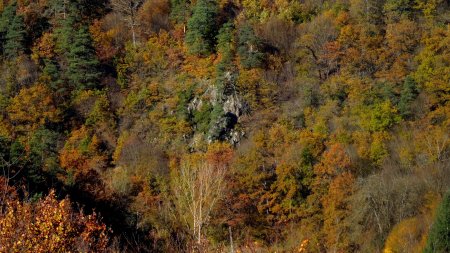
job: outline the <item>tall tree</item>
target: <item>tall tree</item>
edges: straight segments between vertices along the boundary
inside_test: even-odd
[[[26,34],[22,16],[16,15],[11,21],[8,28],[5,38],[4,53],[7,58],[14,58],[21,54],[24,50],[25,34]]]
[[[260,39],[256,36],[253,29],[250,25],[246,24],[239,30],[238,41],[238,47],[237,51],[240,57],[241,63],[243,67],[248,69],[253,68],[261,67],[264,58],[264,54],[261,50],[262,43]]]
[[[423,252],[426,253],[442,253],[450,251],[450,190],[444,197],[442,202],[437,211],[436,217],[433,225],[430,231],[428,239],[427,244]]]
[[[199,0],[193,9],[193,13],[187,24],[186,41],[190,53],[205,56],[213,52],[214,48],[216,35],[218,31],[217,23],[218,7],[216,1],[208,0]]]
[[[409,118],[411,115],[411,102],[416,98],[418,94],[417,85],[414,80],[413,78],[408,76],[405,80],[403,86],[403,88],[400,95],[400,100],[398,106],[400,114],[405,118]]]
[[[3,50],[3,54],[8,58],[13,58],[17,56],[24,51],[25,33],[24,22],[22,16],[17,15],[16,12],[17,7],[15,3],[12,3],[5,8],[0,18],[0,39],[2,46]]]
[[[200,245],[203,236],[203,232],[218,201],[223,197],[225,173],[226,171],[225,166],[210,164],[203,162],[194,161],[192,162],[184,162],[180,167],[178,173],[174,175],[172,187],[174,202],[179,216],[188,228],[195,242]]]
[[[140,7],[143,4],[144,0],[111,0],[111,4],[114,10],[122,15],[124,20],[126,21],[130,29],[131,29],[133,46],[136,47],[136,34],[137,18],[137,14]]]
[[[178,23],[183,23],[186,19],[189,13],[189,4],[187,0],[170,0],[171,11],[170,14],[170,19]]]
[[[76,89],[84,89],[95,88],[98,83],[100,74],[98,68],[99,63],[96,57],[95,50],[92,45],[92,40],[88,31],[86,27],[82,27],[75,32],[69,51],[67,55],[67,77],[70,85]]]

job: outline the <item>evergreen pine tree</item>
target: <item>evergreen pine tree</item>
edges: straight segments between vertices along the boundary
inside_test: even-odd
[[[431,228],[428,238],[426,246],[423,252],[426,253],[445,253],[450,252],[450,190],[444,197],[442,202],[437,211],[437,214],[434,223]]]
[[[217,46],[217,51],[221,56],[221,60],[217,67],[217,73],[219,77],[232,68],[232,62],[234,53],[233,50],[233,34],[234,28],[232,23],[228,22],[229,23],[225,23],[219,31],[217,38],[218,43]]]
[[[58,23],[54,32],[56,40],[56,51],[59,55],[63,57],[63,58],[68,56],[67,55],[73,42],[73,37],[76,31],[75,28],[76,24],[76,20],[75,15],[71,14],[70,15],[66,15],[66,17],[62,19],[60,19]]]
[[[0,42],[3,54],[8,58],[13,58],[20,54],[24,50],[25,32],[23,20],[21,16],[16,15],[16,6],[15,1],[4,9],[0,18]]]
[[[26,34],[24,26],[23,19],[21,16],[16,15],[11,21],[8,27],[7,32],[5,38],[4,51],[4,55],[8,58],[14,58],[23,53],[25,49],[24,45],[25,39],[25,34]]]
[[[398,105],[399,111],[401,115],[405,118],[409,118],[411,115],[411,103],[417,96],[418,95],[417,86],[415,82],[412,78],[408,76],[405,80],[403,86],[403,88],[400,95],[400,99]]]
[[[199,0],[195,6],[193,11],[192,17],[188,20],[186,37],[186,41],[190,53],[205,56],[213,52],[215,44],[215,39],[217,32],[217,24],[216,19],[218,12],[218,7],[216,1],[208,0]]]
[[[240,57],[241,63],[243,67],[248,69],[253,68],[261,67],[263,63],[264,57],[264,53],[260,51],[262,44],[261,40],[255,35],[253,28],[249,25],[245,25],[239,30],[238,47],[237,51]]]
[[[70,85],[77,90],[95,88],[97,85],[100,75],[98,68],[99,63],[96,57],[94,48],[92,46],[92,40],[88,31],[86,27],[82,27],[75,32],[72,43],[67,54],[67,70],[66,75]]]
[[[188,15],[189,11],[188,7],[189,5],[187,1],[185,0],[170,0],[171,11],[170,14],[170,19],[174,21],[176,23],[181,23],[185,22],[186,18]]]
[[[4,33],[6,33],[11,21],[14,17],[16,12],[16,7],[14,4],[10,4],[4,9],[0,18],[0,33],[6,34]]]
[[[42,71],[42,77],[44,77],[45,81],[49,88],[55,91],[63,92],[64,90],[62,86],[62,82],[60,74],[60,70],[59,70],[57,62],[53,60],[49,59],[45,59],[44,62],[44,67]]]

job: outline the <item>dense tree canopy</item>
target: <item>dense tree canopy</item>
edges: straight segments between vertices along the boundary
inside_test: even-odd
[[[276,0],[50,0],[28,1],[0,0],[0,252],[402,252],[447,252],[450,173],[450,2],[443,0]]]

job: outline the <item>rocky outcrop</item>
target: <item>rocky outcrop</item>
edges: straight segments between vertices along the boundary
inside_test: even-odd
[[[216,106],[220,106],[222,110],[222,115],[213,121],[208,135],[208,141],[220,140],[229,141],[233,145],[237,145],[245,134],[243,130],[239,131],[235,130],[236,125],[238,124],[241,117],[242,116],[249,113],[250,109],[248,104],[237,92],[230,76],[228,72],[225,77],[226,81],[226,85],[220,92],[216,86],[214,89],[213,96]]]
[[[242,116],[248,114],[250,110],[248,103],[239,95],[235,87],[235,79],[230,72],[226,72],[221,80],[218,81],[214,84],[209,84],[207,89],[202,95],[191,98],[187,105],[187,110],[188,112],[194,120],[194,124],[198,127],[201,125],[204,132],[206,122],[207,129],[206,136],[209,143],[217,140],[228,141],[233,145],[237,145],[245,134],[243,130],[236,130],[237,127]]]
[[[230,113],[234,115],[239,118],[240,117],[245,114],[249,114],[249,107],[247,103],[239,96],[235,93],[234,93],[229,96],[227,96],[225,101],[223,103],[223,110],[225,114]]]

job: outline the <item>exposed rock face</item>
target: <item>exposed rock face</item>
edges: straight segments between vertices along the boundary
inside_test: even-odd
[[[233,145],[237,145],[245,134],[243,130],[236,130],[236,126],[242,116],[249,113],[250,109],[248,104],[238,93],[235,87],[235,78],[231,72],[226,72],[221,80],[215,85],[210,85],[203,95],[194,97],[187,105],[187,109],[190,114],[194,114],[199,111],[204,110],[203,105],[212,106],[209,116],[209,128],[207,134],[207,139],[209,143],[217,140],[228,141]]]
[[[236,131],[235,127],[238,123],[241,116],[248,114],[250,110],[248,104],[239,96],[234,88],[234,84],[228,83],[227,86],[223,90],[221,94],[218,94],[222,99],[217,99],[216,103],[222,108],[223,114],[213,122],[208,135],[208,141],[220,140],[224,140],[229,141],[233,145],[237,145],[245,134],[243,131]],[[227,78],[228,82],[232,80]],[[217,93],[217,87],[216,92]]]
[[[188,104],[188,108],[187,108],[189,113],[191,113],[196,110],[200,110],[203,104],[203,100],[198,97],[196,97]]]
[[[239,96],[235,93],[227,97],[223,104],[223,110],[225,114],[230,113],[236,115],[238,118],[243,115],[248,113],[249,111],[249,107],[247,103]]]

